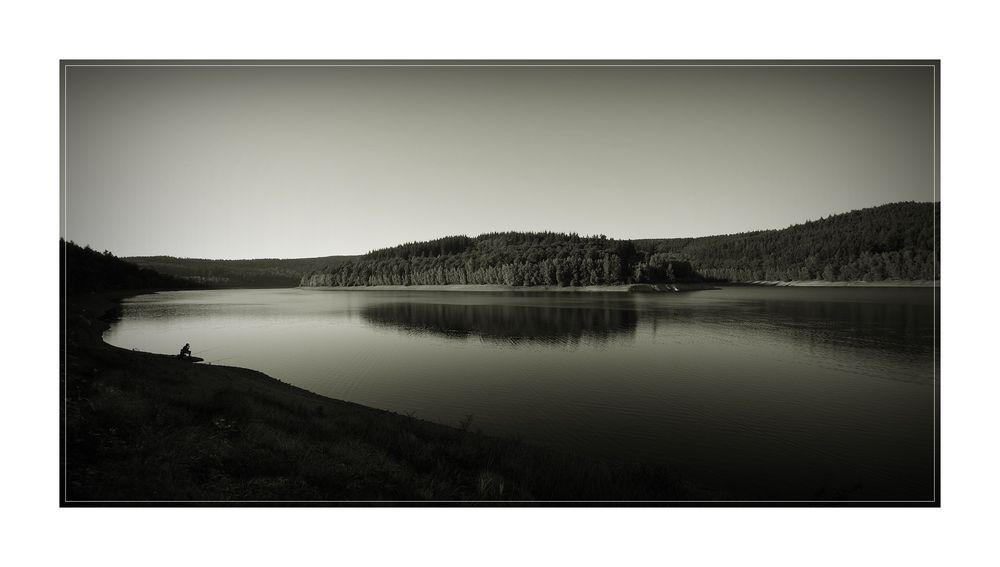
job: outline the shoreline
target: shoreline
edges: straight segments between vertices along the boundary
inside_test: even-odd
[[[750,281],[716,282],[684,282],[669,284],[636,284],[589,286],[512,286],[487,284],[409,285],[345,286],[300,286],[296,289],[322,291],[397,291],[507,293],[651,293],[674,293],[709,290],[730,286],[791,287],[835,287],[888,288],[898,287],[915,288],[940,288],[940,280],[829,281],[823,280],[756,280]]]
[[[63,299],[62,402],[61,506],[99,506],[114,502],[154,503],[243,502],[322,503],[328,505],[363,505],[367,503],[411,501],[446,502],[469,505],[490,501],[550,502],[555,501],[721,500],[732,496],[679,479],[670,468],[640,462],[608,461],[485,434],[472,427],[474,416],[455,427],[319,395],[251,369],[186,362],[175,356],[123,349],[103,342],[103,334],[117,317],[122,299],[157,290],[80,295]]]
[[[807,280],[775,281],[757,280],[754,281],[721,283],[717,285],[730,286],[759,286],[782,287],[923,287],[927,288],[940,287],[940,280],[894,280],[872,281],[841,281]]]
[[[323,291],[423,291],[442,292],[547,293],[555,292],[562,293],[673,293],[716,289],[715,285],[711,284],[682,282],[670,284],[635,284],[592,286],[511,286],[491,284],[461,284],[425,285],[331,286],[299,286],[297,289]]]

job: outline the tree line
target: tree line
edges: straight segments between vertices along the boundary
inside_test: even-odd
[[[124,259],[142,267],[210,287],[221,288],[285,288],[298,286],[303,274],[324,266],[334,265],[354,259],[356,256],[332,256],[315,258],[283,259],[264,258],[256,259],[223,260],[192,258],[181,258],[169,256],[144,256],[140,257],[128,257]]]
[[[591,236],[552,232],[493,232],[474,237],[453,236],[425,242],[415,242],[374,251],[354,260],[305,274],[301,283],[308,286],[428,285],[465,284],[493,284],[515,286],[568,286],[613,285],[636,283],[665,283],[696,277],[689,263],[681,259],[638,250],[632,241],[611,239],[603,235]]]
[[[939,224],[939,203],[901,202],[835,215],[782,229],[695,238],[627,240],[553,232],[493,232],[474,237],[454,236],[423,242],[412,242],[379,250],[304,274],[300,285],[319,286],[490,284],[517,286],[577,286],[690,281],[825,280],[830,281],[939,280],[939,246],[935,226]]]

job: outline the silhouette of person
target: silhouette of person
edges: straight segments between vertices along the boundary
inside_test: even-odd
[[[190,358],[191,356],[191,352],[189,343],[186,343],[182,348],[180,352],[179,357],[186,357]]]

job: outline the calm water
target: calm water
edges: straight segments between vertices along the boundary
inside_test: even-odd
[[[168,292],[137,297],[125,302],[122,319],[105,334],[109,344],[153,352],[176,353],[186,341],[207,362],[252,368],[320,394],[456,426],[472,413],[472,428],[599,457],[644,460],[667,464],[699,483],[765,499],[858,499],[927,500],[933,497],[934,402],[935,398],[934,290],[928,289],[731,287],[718,290],[673,294],[520,294],[283,290],[231,290]]]

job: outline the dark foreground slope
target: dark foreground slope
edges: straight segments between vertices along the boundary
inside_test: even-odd
[[[83,294],[68,299],[65,369],[65,499],[70,505],[99,501],[325,501],[430,500],[463,501],[488,500],[659,500],[712,499],[720,496],[678,481],[667,469],[649,465],[606,462],[530,446],[513,439],[502,439],[319,396],[248,369],[187,363],[174,357],[124,350],[104,343],[100,336],[112,318],[119,294]]]

